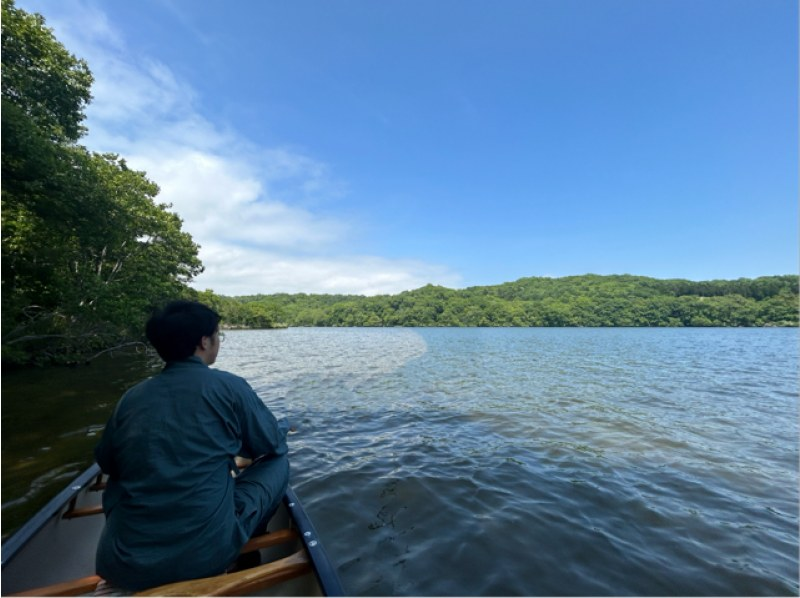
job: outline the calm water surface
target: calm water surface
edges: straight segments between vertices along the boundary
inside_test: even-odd
[[[796,595],[798,591],[798,331],[794,329],[293,329],[274,331],[229,331],[217,366],[245,376],[277,416],[290,416],[299,431],[290,438],[293,482],[336,564],[348,593],[362,595]],[[3,407],[4,517],[6,512],[7,451],[6,432],[9,420]],[[79,426],[77,435],[89,441],[96,428]]]

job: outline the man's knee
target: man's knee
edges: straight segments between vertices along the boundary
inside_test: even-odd
[[[268,508],[267,505],[277,505],[281,499],[288,485],[290,468],[287,455],[259,459],[255,461],[241,474],[236,478],[236,489],[237,499],[242,501],[260,503],[262,508]]]
[[[288,486],[289,476],[289,465],[287,456],[274,456],[269,458],[256,460],[236,479],[235,499],[237,510],[237,517],[241,526],[249,534],[262,533],[269,519],[278,507]]]
[[[250,473],[259,479],[273,482],[284,489],[288,484],[290,468],[287,454],[257,459],[248,469],[245,473]]]

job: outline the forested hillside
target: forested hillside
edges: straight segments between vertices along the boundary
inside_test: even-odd
[[[149,309],[163,300],[180,296],[193,297],[196,293],[185,284],[203,269],[197,255],[198,249],[189,234],[181,230],[181,219],[164,205],[154,202],[159,188],[142,173],[130,169],[119,156],[91,152],[78,143],[85,132],[83,111],[91,99],[92,74],[85,62],[70,54],[54,37],[41,16],[16,8],[11,0],[2,0],[2,363],[42,363],[82,361],[107,348],[139,338]]]
[[[560,278],[525,278],[509,283],[456,290],[431,285],[395,295],[374,297],[294,294],[259,295],[233,298],[215,296],[212,292],[201,293],[202,299],[211,303],[222,313],[227,325],[235,327],[318,326],[798,326],[798,275],[698,282],[677,279],[665,280],[630,275],[610,276],[585,275]]]

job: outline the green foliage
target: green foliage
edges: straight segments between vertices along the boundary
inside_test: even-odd
[[[164,205],[155,203],[158,187],[141,172],[132,171],[119,156],[95,154],[74,143],[81,132],[82,108],[89,99],[91,76],[85,64],[71,56],[53,37],[41,17],[16,9],[10,0],[3,0],[2,180],[2,296],[3,362],[75,361],[141,333],[144,318],[150,307],[167,298],[193,295],[185,284],[202,270],[191,236],[181,230],[181,220]]]
[[[279,321],[290,326],[568,326],[798,326],[798,276],[777,276],[729,281],[660,280],[646,277],[585,275],[560,278],[526,278],[500,285],[454,290],[431,285],[396,295],[372,297],[320,295],[263,295],[224,299],[223,314],[228,325],[248,325],[241,308],[262,305],[280,315]]]
[[[52,140],[76,141],[85,130],[80,124],[84,119],[83,110],[91,99],[90,90],[93,79],[86,63],[70,54],[54,37],[51,30],[46,28],[42,15],[28,13],[15,7],[12,0],[2,0],[2,97],[20,108],[44,135]]]

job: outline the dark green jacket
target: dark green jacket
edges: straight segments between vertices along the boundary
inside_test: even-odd
[[[287,453],[286,435],[289,424],[278,422],[244,379],[229,373],[209,368],[197,357],[168,364],[161,373],[137,385],[124,394],[108,423],[95,453],[96,460],[110,478],[103,499],[106,522],[97,551],[97,573],[116,587],[137,590],[183,579],[189,579],[221,573],[236,557],[247,536],[239,527],[235,514],[233,469],[235,456],[283,455]]]

